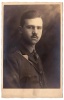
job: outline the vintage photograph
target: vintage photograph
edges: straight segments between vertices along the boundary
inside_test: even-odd
[[[49,90],[47,89],[56,89],[60,90],[62,87],[62,67],[61,63],[62,63],[61,59],[62,45],[61,43],[62,39],[62,3],[26,3],[21,3],[17,4],[13,3],[9,3],[7,4],[3,3],[3,90],[7,89],[38,89],[44,90],[43,89]],[[60,96],[59,93],[58,96]],[[42,93],[43,95],[43,92]]]

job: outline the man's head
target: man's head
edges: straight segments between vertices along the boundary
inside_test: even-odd
[[[40,12],[34,11],[36,10],[32,10],[30,11],[29,11],[23,14],[23,16],[21,18],[20,24],[22,32],[22,37],[26,43],[28,43],[34,45],[40,40],[42,34],[43,22],[41,17],[39,13]]]

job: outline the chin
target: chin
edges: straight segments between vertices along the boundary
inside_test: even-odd
[[[31,44],[36,45],[38,41],[32,41]]]

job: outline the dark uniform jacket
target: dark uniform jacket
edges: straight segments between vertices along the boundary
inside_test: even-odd
[[[42,64],[40,59],[38,55],[37,54],[35,55],[31,53],[23,46],[22,45],[20,49],[20,46],[18,49],[14,50],[7,55],[4,60],[3,71],[3,87],[6,88],[45,88],[46,86],[46,82],[44,73]]]

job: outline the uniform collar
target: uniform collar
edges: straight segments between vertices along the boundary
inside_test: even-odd
[[[37,61],[34,59],[33,54],[35,52],[36,54],[36,50],[34,50],[34,52],[30,53],[28,49],[22,44],[19,46],[19,49],[23,56],[28,58],[28,60],[36,64],[37,64]],[[39,58],[38,54],[37,55]]]
[[[37,61],[34,59],[33,54],[28,51],[25,47],[26,46],[22,45],[20,47],[19,45],[19,50],[23,56],[25,58],[30,62],[32,63],[34,67],[37,71],[38,73],[42,74],[42,67],[39,56],[38,55],[37,53],[38,58]],[[35,50],[35,52],[36,52],[36,51]],[[37,65],[34,65],[35,64]],[[40,65],[39,66],[39,64],[40,64]]]

